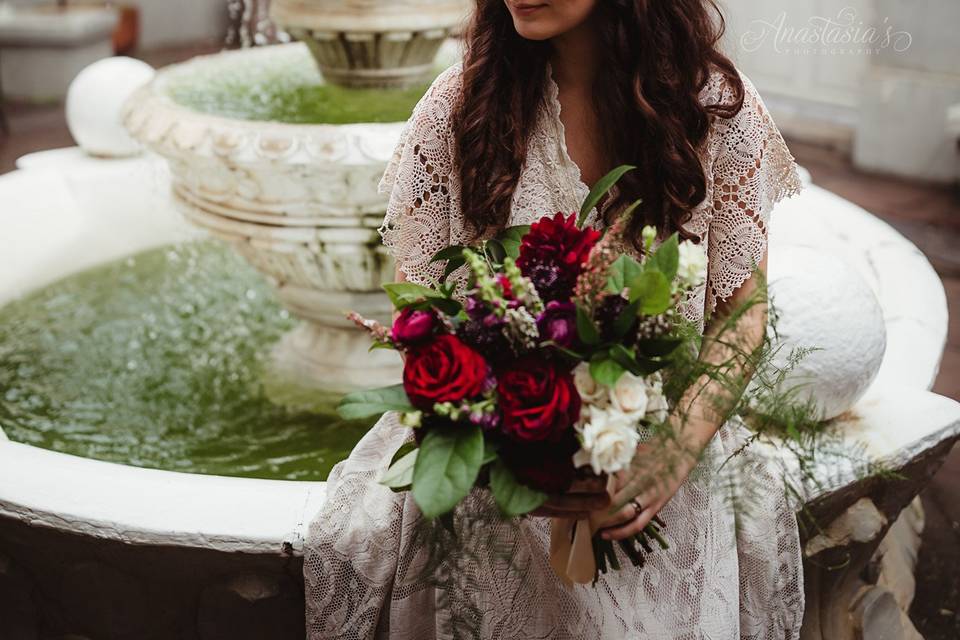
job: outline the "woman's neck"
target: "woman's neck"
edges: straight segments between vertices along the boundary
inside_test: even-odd
[[[592,19],[588,19],[574,29],[552,39],[551,43],[552,47],[551,64],[555,81],[560,88],[589,90],[592,86],[599,62],[599,36]]]

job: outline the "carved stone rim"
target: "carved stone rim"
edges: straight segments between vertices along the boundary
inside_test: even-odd
[[[192,69],[210,65],[239,64],[243,59],[288,53],[303,47],[305,60],[312,58],[302,42],[206,55],[162,69],[150,83],[137,91],[124,106],[123,122],[132,136],[148,147],[165,156],[198,156],[243,162],[247,161],[301,164],[305,162],[334,161],[343,164],[365,164],[388,161],[405,123],[301,124],[234,118],[201,112],[174,101],[166,89],[172,76],[187,73]]]
[[[270,10],[272,20],[283,27],[293,27],[330,32],[412,32],[451,28],[465,23],[470,14],[472,3],[468,0],[443,0],[430,2],[425,0],[328,0],[324,1],[286,0],[273,0]]]

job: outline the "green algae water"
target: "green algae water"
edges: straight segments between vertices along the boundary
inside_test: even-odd
[[[334,464],[345,457],[371,424],[341,421],[334,412],[335,398],[269,378],[269,349],[297,323],[277,302],[271,289],[261,276],[225,246],[207,240],[157,249],[73,275],[0,308],[0,425],[11,440],[74,455],[149,468],[232,476],[300,480],[324,480]],[[276,403],[275,397],[299,399]]]
[[[256,121],[269,121],[293,124],[334,124],[402,122],[408,119],[414,107],[429,86],[429,81],[407,89],[356,89],[325,84],[313,60],[305,50],[277,50],[268,56],[245,59],[207,60],[202,64],[169,71],[164,90],[173,101],[196,111],[222,117]]]

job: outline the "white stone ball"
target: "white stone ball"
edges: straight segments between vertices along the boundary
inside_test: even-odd
[[[886,328],[880,303],[870,287],[854,268],[841,258],[812,248],[800,246],[781,246],[770,252],[768,268],[769,295],[777,313],[776,336],[771,334],[776,352],[773,363],[783,368],[794,348],[813,348],[817,350],[805,356],[787,375],[779,386],[781,392],[796,388],[798,400],[812,399],[820,413],[820,420],[827,420],[848,411],[865,392],[879,371],[886,347]]]
[[[134,92],[154,78],[155,70],[147,63],[128,57],[111,57],[94,62],[78,74],[69,87],[66,102],[66,114],[68,127],[77,144],[87,153],[94,156],[111,157],[122,157],[134,155],[141,151],[140,145],[127,132],[122,121],[122,110],[125,103]]]

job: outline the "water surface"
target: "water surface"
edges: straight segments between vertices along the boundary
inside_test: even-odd
[[[271,288],[257,272],[222,244],[206,241],[161,248],[81,272],[0,308],[0,426],[12,440],[66,453],[149,468],[245,477],[308,480],[324,480],[333,464],[344,458],[370,425],[340,420],[333,410],[336,398],[271,377],[269,363],[270,347],[297,322],[279,305]]]

